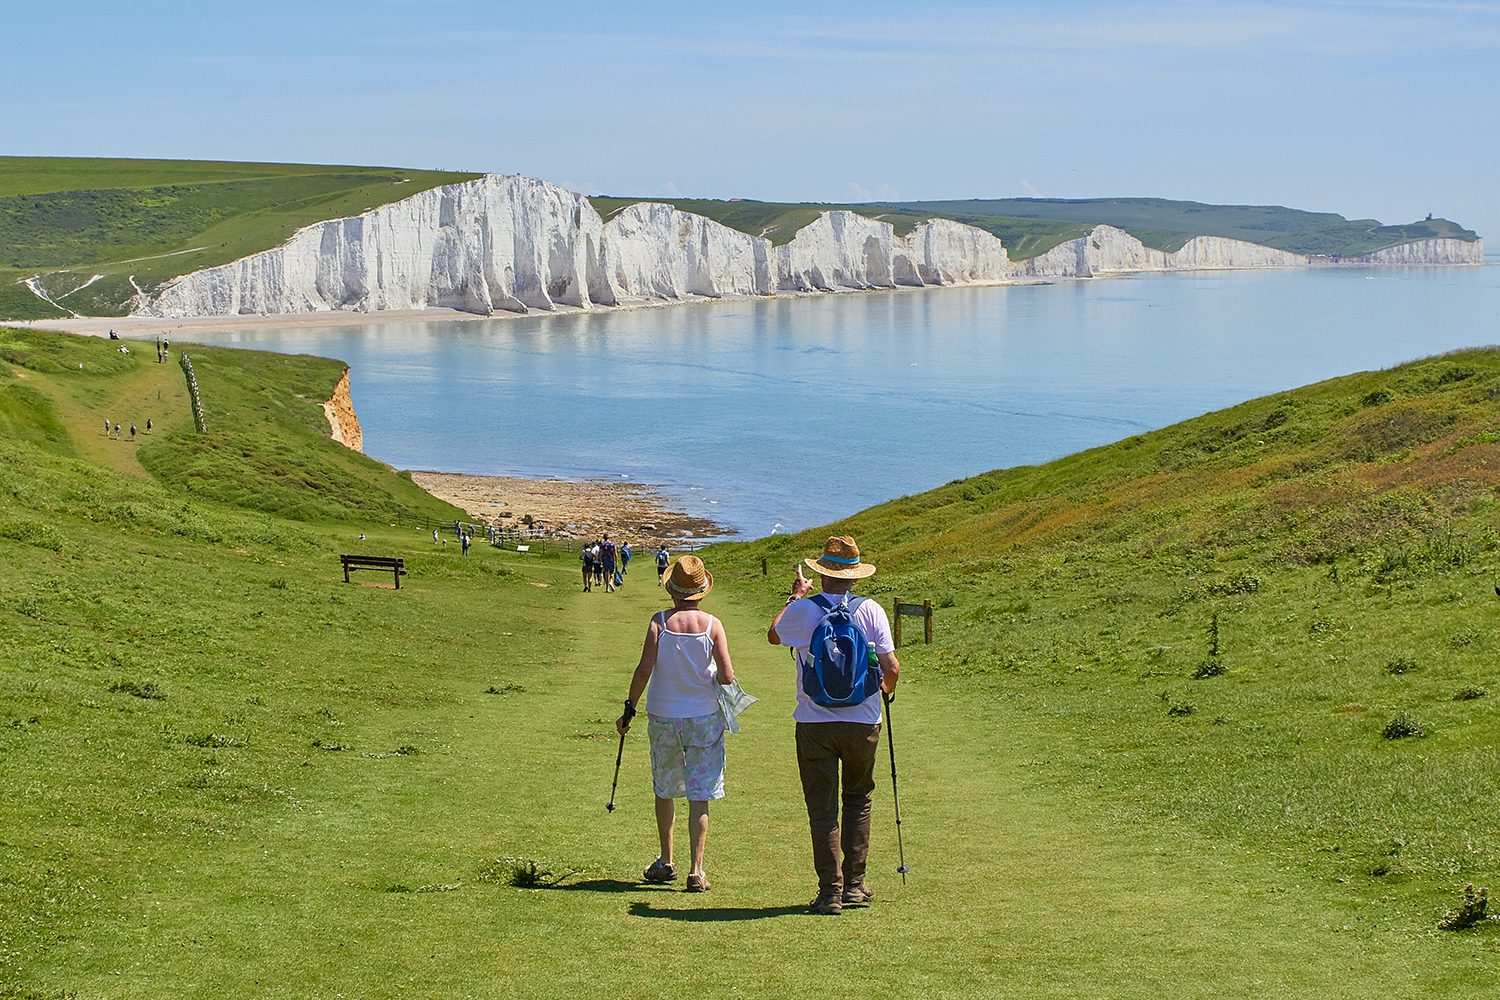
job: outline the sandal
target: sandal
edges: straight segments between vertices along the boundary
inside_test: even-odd
[[[643,879],[649,883],[666,883],[674,881],[677,876],[675,865],[668,863],[663,863],[659,857],[643,872]]]
[[[687,877],[685,891],[690,892],[706,892],[711,889],[711,885],[705,875],[697,874],[689,874]]]

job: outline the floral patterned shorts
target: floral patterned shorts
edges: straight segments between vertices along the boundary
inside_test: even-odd
[[[721,712],[692,718],[670,718],[648,715],[647,735],[650,744],[654,792],[660,798],[687,798],[692,801],[707,801],[722,798],[724,794],[725,748],[725,724]]]

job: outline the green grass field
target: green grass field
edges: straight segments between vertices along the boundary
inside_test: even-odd
[[[880,571],[861,592],[937,604],[934,645],[907,645],[894,718],[910,881],[899,881],[888,781],[878,784],[871,906],[824,919],[803,913],[815,889],[792,748],[790,664],[761,638],[798,558],[816,552],[828,529],[705,550],[717,582],[707,608],[724,619],[742,684],[761,699],[729,742],[728,797],[713,807],[706,896],[637,884],[655,849],[646,749],[638,731],[629,740],[616,813],[606,814],[619,708],[658,589],[639,569],[619,594],[580,593],[573,558],[477,548],[470,559],[386,518],[391,505],[416,503],[397,474],[319,450],[327,432],[293,402],[330,389],[338,363],[229,351],[201,352],[211,425],[241,427],[237,457],[193,475],[151,475],[150,448],[103,438],[94,421],[154,411],[171,455],[195,455],[179,369],[93,339],[0,331],[0,783],[0,997],[271,997],[804,995],[812,982],[852,983],[874,996],[1485,996],[1500,983],[1500,934],[1492,923],[1456,933],[1437,929],[1466,881],[1488,886],[1497,873],[1494,576],[1499,568],[1492,460],[1500,463],[1500,353],[1473,352],[1350,377],[1251,403],[1049,464],[986,474],[871,509],[845,522]],[[307,507],[308,483],[269,458],[286,443],[353,477],[341,505]],[[336,556],[353,550],[405,556],[410,572],[398,593],[375,572],[344,585]],[[237,479],[242,460],[261,470],[259,491],[198,489],[189,479]],[[1405,712],[1427,735],[1386,740],[1382,731]]]
[[[66,316],[69,310],[87,315],[122,315],[136,288],[151,289],[179,274],[221,264],[280,245],[297,229],[321,220],[355,215],[435,186],[470,179],[478,174],[368,167],[198,161],[125,160],[40,157],[0,157],[0,317],[18,319]],[[36,275],[55,305],[48,304],[19,283]]]

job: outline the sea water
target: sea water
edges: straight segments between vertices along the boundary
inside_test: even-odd
[[[483,320],[360,324],[193,335],[198,341],[342,358],[351,368],[351,390],[367,453],[398,468],[531,477],[607,477],[657,485],[689,510],[754,537],[827,523],[871,505],[996,468],[1039,463],[1280,390],[1462,347],[1500,343],[1500,267],[1334,268],[1159,274],[1017,286],[921,289],[695,303],[668,307]]]

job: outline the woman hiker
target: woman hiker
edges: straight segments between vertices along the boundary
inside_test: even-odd
[[[617,731],[627,733],[641,695],[647,693],[646,707],[660,853],[642,875],[647,882],[666,883],[677,879],[672,845],[676,797],[689,799],[690,872],[685,883],[687,892],[704,892],[711,888],[702,868],[708,827],[708,803],[724,795],[726,721],[719,705],[718,686],[732,684],[734,675],[724,630],[719,620],[699,609],[699,603],[708,593],[714,581],[697,556],[687,555],[675,562],[664,583],[675,604],[672,609],[653,614]]]

